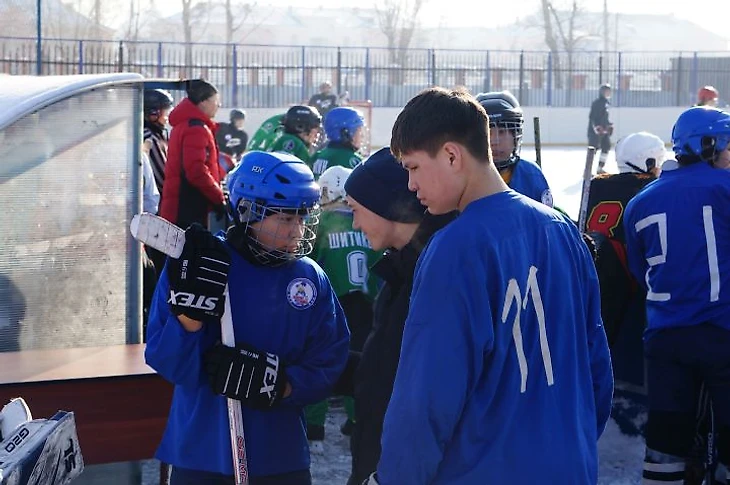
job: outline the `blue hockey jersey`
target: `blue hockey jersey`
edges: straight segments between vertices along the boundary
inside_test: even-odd
[[[512,176],[508,185],[515,191],[550,207],[553,207],[553,197],[544,175],[540,167],[534,162],[523,159],[521,159],[515,164]]]
[[[730,172],[712,168],[708,163],[698,163],[662,173],[660,178],[648,185],[628,204],[624,218],[624,230],[626,238],[629,268],[638,281],[643,283],[647,291],[646,304],[648,326],[645,335],[647,339],[660,328],[687,326],[710,323],[730,330],[730,210]]]
[[[263,412],[242,406],[244,430],[250,477],[263,476],[308,469],[310,462],[302,407],[326,398],[343,370],[348,357],[349,335],[344,315],[325,274],[309,257],[278,268],[252,265],[230,248],[232,261],[229,276],[229,293],[236,340],[279,355],[293,392],[274,409]],[[220,324],[215,321],[207,322],[200,331],[191,333],[184,330],[170,310],[166,300],[169,293],[169,280],[165,269],[158,282],[149,318],[145,356],[147,363],[164,378],[174,384],[174,394],[166,429],[156,455],[161,461],[185,468],[232,475],[233,471],[226,398],[213,393],[204,369],[203,353],[221,339]]]
[[[611,409],[612,379],[609,351],[601,321],[598,282],[592,259],[573,223],[557,212],[510,190],[471,202],[457,219],[436,234],[418,262],[395,386],[386,415],[378,474],[380,485],[460,484],[464,485],[553,483],[583,485],[597,482],[597,440],[603,430]]]

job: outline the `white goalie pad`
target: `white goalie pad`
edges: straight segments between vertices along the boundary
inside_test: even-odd
[[[72,412],[59,411],[49,419],[38,419],[21,423],[0,443],[0,485],[65,485],[80,475],[84,466],[77,435],[74,416]]]

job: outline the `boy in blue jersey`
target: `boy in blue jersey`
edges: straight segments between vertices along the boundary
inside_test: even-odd
[[[583,485],[597,482],[597,441],[604,428],[611,407],[612,379],[609,353],[601,320],[598,282],[592,259],[574,224],[559,213],[508,188],[490,159],[488,115],[474,97],[463,91],[431,87],[410,100],[395,122],[390,148],[409,173],[409,187],[433,215],[459,209],[461,215],[434,235],[418,261],[396,379],[385,419],[380,463],[370,482],[383,485],[512,483],[517,484],[552,483]]]
[[[646,450],[643,476],[646,483],[681,482],[692,469],[686,466],[692,450],[699,390],[703,384],[709,393],[714,414],[719,463],[717,478],[724,484],[728,478],[727,467],[730,463],[730,321],[730,222],[727,209],[730,202],[730,172],[715,168],[726,168],[730,161],[730,114],[714,108],[693,107],[679,116],[672,133],[673,147],[680,168],[661,172],[659,179],[646,186],[628,205],[624,219],[629,268],[638,281],[643,282],[647,291],[646,299],[647,327],[644,334],[644,353],[646,357],[649,413],[646,431]]]
[[[306,256],[314,243],[320,192],[310,169],[292,154],[256,152],[245,153],[239,166],[229,174],[230,210],[234,224],[221,239],[194,225],[186,231],[186,241],[181,259],[169,259],[158,284],[150,316],[145,356],[148,364],[175,386],[168,424],[156,456],[173,467],[171,485],[234,484],[226,398],[241,400],[250,484],[311,485],[309,454],[303,414],[304,406],[327,398],[348,359],[349,336],[345,318],[324,271]],[[223,312],[225,284],[229,287],[230,303],[237,348],[223,347],[219,320]],[[265,383],[252,386],[238,386],[239,382]]]
[[[516,98],[508,91],[484,93],[477,95],[477,99],[488,114],[490,123],[489,136],[493,162],[505,182],[513,190],[548,206],[553,207],[553,197],[547,182],[541,169],[536,163],[520,158],[524,121],[523,111]]]

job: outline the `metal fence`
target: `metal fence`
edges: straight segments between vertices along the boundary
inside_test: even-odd
[[[730,52],[572,52],[423,49],[394,50],[383,48],[297,46],[71,40],[67,39],[43,39],[40,67],[43,75],[118,72],[137,72],[151,78],[205,77],[220,87],[227,104],[248,107],[278,107],[307,100],[324,80],[332,81],[338,92],[348,91],[351,99],[371,99],[374,106],[399,107],[423,88],[434,85],[466,87],[472,92],[508,89],[517,95],[524,106],[588,106],[596,96],[599,85],[608,81],[614,88],[613,106],[644,107],[692,105],[698,88],[709,83],[717,87],[721,94],[730,92]],[[35,74],[38,62],[35,39],[0,37],[0,73]]]

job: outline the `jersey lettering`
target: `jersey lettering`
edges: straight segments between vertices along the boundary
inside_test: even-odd
[[[620,224],[624,209],[623,204],[618,201],[602,201],[593,208],[586,224],[588,230],[600,233],[607,237],[614,237],[614,231]]]
[[[666,263],[667,245],[667,213],[658,213],[646,217],[636,222],[634,227],[637,233],[652,225],[656,225],[659,237],[660,254],[646,257],[648,268],[645,275],[645,279],[648,290],[646,299],[653,301],[668,301],[672,298],[670,293],[656,292],[651,286],[649,280],[652,267]],[[712,216],[712,206],[706,205],[702,209],[702,213],[706,247],[707,251],[710,285],[709,298],[711,302],[719,301],[720,279],[716,238]]]
[[[366,293],[367,291],[366,287],[368,278],[367,257],[363,251],[352,251],[346,256],[349,281],[353,286],[362,286]]]
[[[369,241],[365,235],[360,231],[347,231],[345,232],[334,232],[327,235],[330,249],[337,249],[351,247],[362,247],[371,248]]]
[[[203,295],[197,296],[193,294],[185,292],[175,292],[171,290],[170,293],[170,297],[167,303],[203,310],[214,310],[218,300],[216,297],[206,297]]]
[[[520,393],[526,393],[528,369],[524,348],[522,330],[520,324],[521,311],[526,311],[531,295],[538,324],[539,339],[545,373],[549,387],[554,384],[554,379],[551,356],[547,338],[544,307],[537,279],[538,269],[534,266],[530,266],[524,299],[516,278],[509,279],[502,314],[502,322],[506,323],[514,302],[517,306],[513,322],[512,330],[521,378]]]

